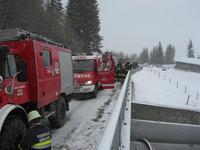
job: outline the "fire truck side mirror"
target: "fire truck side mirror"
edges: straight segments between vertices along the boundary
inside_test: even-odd
[[[17,75],[17,79],[19,82],[23,82],[27,81],[27,66],[25,62],[21,61],[19,61],[18,64],[18,71],[21,72]]]

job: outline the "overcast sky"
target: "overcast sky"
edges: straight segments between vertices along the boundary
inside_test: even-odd
[[[150,49],[160,41],[161,41],[164,47],[169,43],[175,45],[177,53],[176,57],[178,58],[186,56],[186,48],[190,38],[193,42],[194,46],[196,55],[200,53],[200,0],[98,0],[99,4],[101,25],[101,33],[100,33],[103,37],[103,45],[106,50],[122,51],[128,54],[137,53],[141,52],[143,47],[147,47]]]

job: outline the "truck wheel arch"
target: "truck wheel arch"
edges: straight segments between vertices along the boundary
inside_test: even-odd
[[[3,125],[6,119],[10,114],[14,113],[16,115],[20,115],[20,116],[25,123],[27,123],[27,114],[24,108],[18,105],[8,104],[6,105],[0,109],[0,132],[1,132]]]

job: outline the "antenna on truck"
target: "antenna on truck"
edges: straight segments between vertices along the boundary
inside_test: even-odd
[[[23,40],[30,39],[44,42],[58,46],[67,48],[68,47],[60,43],[55,42],[51,39],[45,37],[28,31],[21,29],[17,28],[13,28],[13,29],[0,30],[0,41],[8,41]]]

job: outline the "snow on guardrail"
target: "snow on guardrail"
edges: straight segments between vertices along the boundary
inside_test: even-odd
[[[133,73],[139,70],[132,70],[134,71],[129,71],[127,75],[123,85],[117,101],[116,105],[114,109],[111,117],[106,128],[101,141],[98,147],[98,150],[115,150],[119,149],[124,150],[129,150],[130,146],[130,129],[131,115],[131,111],[132,83],[130,82],[132,73]]]

